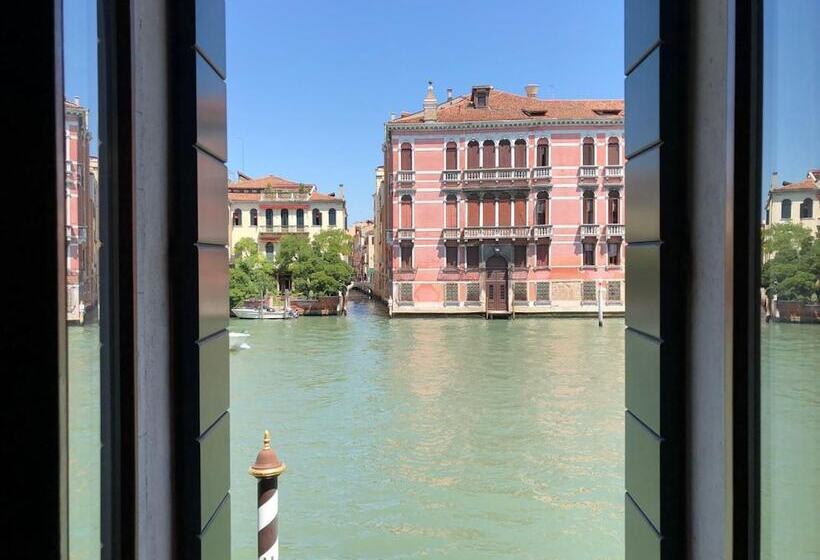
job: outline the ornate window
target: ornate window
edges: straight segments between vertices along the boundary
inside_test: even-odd
[[[467,169],[478,169],[480,166],[480,149],[478,141],[473,140],[468,143],[467,148]]]
[[[446,146],[445,161],[445,170],[454,170],[458,169],[458,161],[457,146],[455,142],[448,142]]]
[[[607,284],[607,303],[621,303],[621,281],[608,281]]]
[[[586,137],[583,141],[582,148],[582,165],[587,166],[591,166],[595,165],[595,143],[594,139],[590,137]]]
[[[253,226],[257,226],[258,224],[258,212],[256,208],[250,210],[250,225]]]
[[[550,300],[550,289],[549,282],[536,282],[536,301],[541,302],[548,303]]]
[[[480,287],[479,283],[472,282],[467,284],[466,293],[466,301],[471,302],[480,302]]]
[[[812,199],[808,198],[803,200],[800,206],[800,219],[808,218],[812,218],[813,214]]]
[[[535,213],[535,221],[536,225],[545,225],[549,223],[548,201],[549,197],[548,193],[546,191],[542,191],[537,194]]]
[[[513,291],[514,301],[519,302],[528,302],[528,286],[526,282],[516,282],[513,286]]]
[[[508,168],[512,167],[512,149],[511,144],[509,140],[504,139],[500,141],[498,149],[499,153],[499,161],[498,168]]]
[[[399,286],[399,302],[412,302],[413,299],[412,294],[412,284],[408,283],[400,283]]]
[[[791,220],[791,201],[788,199],[784,199],[781,203],[781,220]]]
[[[496,148],[494,142],[491,140],[487,140],[483,142],[482,153],[482,168],[496,168]]]
[[[238,208],[233,211],[233,225],[236,226],[242,226],[242,210]]]
[[[458,283],[447,283],[445,287],[445,303],[458,303]]]
[[[542,167],[546,167],[550,165],[549,148],[549,140],[545,138],[540,138],[537,143],[536,154],[536,162],[537,166]]]
[[[583,281],[582,284],[582,303],[593,303],[597,301],[596,292],[596,283],[593,281]]]
[[[611,166],[620,166],[620,143],[618,137],[609,137],[607,145],[607,164]]]
[[[583,213],[583,224],[595,224],[595,194],[590,191],[584,191],[582,201],[583,207],[582,209]]]
[[[514,149],[514,166],[517,168],[527,168],[527,150],[526,141],[522,139],[515,140]]]
[[[408,143],[402,143],[400,149],[400,170],[413,170],[412,159],[412,146]]]
[[[608,224],[620,224],[620,193],[616,190],[610,190],[608,197]]]

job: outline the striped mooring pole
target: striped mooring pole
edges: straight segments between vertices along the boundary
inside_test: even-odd
[[[258,480],[258,560],[279,560],[278,533],[278,477],[285,471],[286,466],[278,457],[276,453],[270,446],[270,435],[267,429],[264,433],[263,447],[258,454],[255,462],[249,469],[249,473]]]

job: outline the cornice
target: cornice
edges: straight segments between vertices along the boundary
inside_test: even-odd
[[[398,123],[390,122],[386,123],[387,131],[438,131],[461,130],[480,130],[498,128],[527,128],[543,126],[624,126],[624,119],[551,119],[547,120],[509,120],[487,121],[441,122]]]

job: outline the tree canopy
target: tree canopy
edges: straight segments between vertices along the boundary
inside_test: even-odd
[[[763,231],[763,254],[766,259],[762,268],[761,282],[769,297],[777,295],[780,300],[815,302],[820,298],[820,243],[808,230],[797,224],[774,224]]]
[[[259,252],[257,242],[250,238],[243,238],[234,245],[234,261],[230,271],[230,304],[233,308],[248,299],[264,297],[276,292],[275,270],[272,262]]]
[[[339,291],[343,291],[352,279],[354,271],[345,258],[350,254],[352,247],[352,237],[342,230],[328,230],[318,233],[311,242],[303,236],[284,236],[274,263],[274,267],[278,274],[291,276],[293,289],[297,293],[316,296],[329,295],[336,295]]]

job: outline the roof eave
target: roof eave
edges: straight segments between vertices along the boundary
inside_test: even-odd
[[[575,125],[592,126],[608,125],[623,126],[624,118],[612,119],[591,119],[578,118],[574,119],[527,119],[505,120],[475,121],[444,122],[440,121],[407,123],[386,122],[387,129],[391,131],[424,130],[471,129],[506,127],[560,126],[570,126]]]

